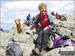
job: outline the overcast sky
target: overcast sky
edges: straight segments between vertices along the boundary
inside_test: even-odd
[[[0,23],[2,28],[6,30],[8,30],[12,28],[12,27],[16,25],[15,24],[14,20],[18,18],[20,18],[22,20],[22,24],[26,18],[26,15],[27,17],[28,13],[31,13],[32,16],[37,15],[39,13],[38,8],[39,3],[41,3],[42,2],[47,4],[48,11],[54,11],[60,13],[58,14],[63,14],[63,13],[67,14],[71,14],[74,13],[74,0],[70,1],[65,1],[59,0],[61,1],[57,0],[59,1],[22,1],[24,0],[20,1],[15,0],[17,1],[11,1],[7,0],[9,1],[1,1],[1,18],[0,16],[1,22]]]

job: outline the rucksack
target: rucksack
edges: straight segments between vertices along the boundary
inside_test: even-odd
[[[70,46],[74,46],[75,48],[75,42],[72,41],[68,36],[64,35],[63,37],[60,36],[54,40],[54,48],[63,47]]]
[[[9,43],[6,48],[6,56],[23,56],[23,54],[21,53],[23,53],[20,47],[20,45],[14,42],[10,43]]]

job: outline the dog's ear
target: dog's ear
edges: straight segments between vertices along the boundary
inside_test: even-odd
[[[16,20],[13,21],[16,22]]]

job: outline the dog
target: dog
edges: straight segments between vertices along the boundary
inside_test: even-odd
[[[24,33],[23,25],[22,25],[20,21],[22,20],[20,19],[16,19],[15,21],[17,28],[17,32],[20,33]]]

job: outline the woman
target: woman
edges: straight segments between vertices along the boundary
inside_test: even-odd
[[[52,15],[47,13],[47,5],[43,3],[40,3],[38,7],[38,8],[40,12],[35,18],[35,20],[32,26],[34,29],[31,31],[36,32],[37,24],[39,23],[42,29],[38,34],[38,36],[36,40],[35,50],[34,48],[33,52],[35,52],[36,54],[40,54],[38,53],[43,54],[45,53],[45,49],[47,48],[47,41],[50,35],[49,30],[54,28],[54,24]]]

